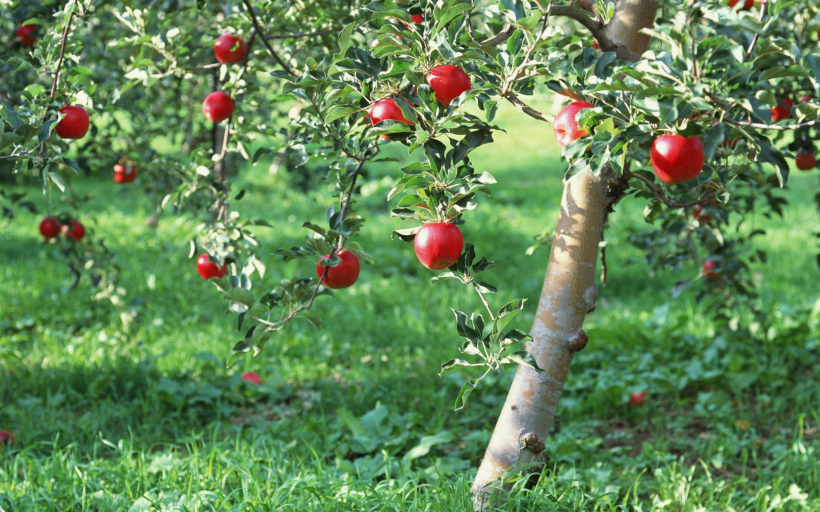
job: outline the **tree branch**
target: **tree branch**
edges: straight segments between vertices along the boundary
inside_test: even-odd
[[[292,76],[296,76],[296,74],[281,58],[265,37],[260,38],[270,53],[277,62],[286,72]],[[252,23],[257,33],[262,34],[263,32],[254,12],[250,0],[243,0],[244,5],[245,5]]]
[[[724,119],[723,122],[733,125],[742,126],[763,130],[791,131],[820,124],[820,119],[817,119],[789,125],[770,125],[762,123],[755,123],[747,121],[736,121],[729,119]]]
[[[514,92],[508,92],[504,97],[520,111],[525,114],[535,119],[553,124],[555,118],[552,115],[544,114],[534,109],[522,101],[520,99]]]
[[[758,41],[760,37],[760,33],[755,33],[751,42],[745,54],[745,59],[748,60],[752,54]],[[763,0],[760,4],[760,11],[758,17],[758,22],[761,24],[765,16],[766,10],[768,3]]]
[[[715,194],[712,191],[705,193],[699,200],[682,203],[676,203],[668,200],[665,195],[664,191],[660,187],[656,185],[649,179],[641,175],[634,173],[627,169],[624,169],[624,177],[628,179],[635,178],[645,183],[652,191],[654,199],[672,208],[686,208],[703,204],[713,199]]]

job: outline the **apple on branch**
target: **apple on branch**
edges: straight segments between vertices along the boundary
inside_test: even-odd
[[[240,37],[227,33],[218,38],[214,44],[214,52],[216,60],[221,63],[233,63],[241,61],[245,56],[247,50],[247,46]]]
[[[226,93],[219,91],[214,91],[205,98],[202,104],[202,111],[205,117],[211,122],[218,123],[231,117],[234,110],[234,102]]]
[[[90,120],[88,112],[81,106],[67,106],[60,109],[59,111],[63,116],[57,124],[55,130],[58,136],[64,139],[80,139],[84,137],[89,130]]]
[[[317,275],[320,279],[324,275],[323,284],[329,288],[334,289],[340,289],[350,287],[357,281],[360,271],[360,263],[358,257],[350,251],[342,250],[335,255],[342,260],[335,266],[330,267],[321,263],[329,259],[329,255],[322,256],[316,266]],[[327,270],[325,274],[325,267]]]
[[[414,240],[414,250],[417,257],[422,264],[429,269],[436,270],[441,270],[449,267],[456,263],[460,257],[463,249],[464,243],[463,235],[458,226],[447,222],[425,223],[416,234]]]
[[[220,268],[215,262],[211,262],[208,254],[203,254],[198,257],[196,264],[197,270],[202,279],[208,280],[215,277],[220,278],[224,277],[227,271],[227,264],[223,264]]]
[[[704,162],[704,153],[702,144],[698,136],[684,137],[678,134],[667,134],[659,137],[654,140],[650,154],[650,158],[653,169],[660,180],[667,184],[677,184],[697,178],[702,170]]]
[[[426,76],[426,81],[435,93],[435,97],[446,109],[452,101],[463,93],[471,89],[471,81],[469,76],[460,67],[453,65],[440,65],[434,67]]]
[[[588,131],[580,128],[576,119],[578,113],[583,109],[594,108],[594,106],[584,101],[576,101],[564,107],[555,118],[553,125],[554,135],[558,144],[562,149],[573,141],[585,136],[589,135]]]
[[[49,216],[44,218],[39,225],[39,231],[42,236],[47,240],[53,239],[57,237],[60,232],[62,227],[55,217]]]

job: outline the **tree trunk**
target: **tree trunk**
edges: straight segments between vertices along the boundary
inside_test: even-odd
[[[605,216],[614,198],[608,196],[609,177],[583,172],[565,181],[560,213],[552,245],[548,267],[531,334],[534,340],[526,345],[544,372],[539,374],[525,366],[519,366],[472,488],[476,510],[487,510],[492,501],[503,501],[503,481],[514,472],[525,471],[539,473],[547,459],[545,444],[552,427],[558,403],[574,353],[584,348],[588,340],[582,328],[586,315],[595,308],[597,293],[595,279],[598,250]],[[639,30],[653,25],[658,5],[656,0],[619,0],[616,5],[615,14],[605,28],[606,35],[612,42],[624,46],[639,57],[647,48],[650,39]]]

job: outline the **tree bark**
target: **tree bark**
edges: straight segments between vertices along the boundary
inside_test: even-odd
[[[605,173],[598,177],[584,171],[565,181],[560,213],[553,242],[547,271],[531,334],[533,340],[525,347],[532,353],[543,373],[539,374],[525,366],[519,366],[472,488],[475,510],[488,510],[492,504],[504,500],[504,482],[512,474],[523,471],[539,473],[548,459],[545,449],[546,441],[552,427],[559,399],[575,352],[584,348],[588,340],[582,328],[586,315],[595,308],[597,293],[595,278],[598,250],[605,216],[614,198],[609,196],[609,178]],[[624,46],[638,56],[647,50],[650,38],[639,31],[653,25],[658,5],[657,0],[619,0],[616,5],[615,14],[605,28],[607,36],[613,42]]]

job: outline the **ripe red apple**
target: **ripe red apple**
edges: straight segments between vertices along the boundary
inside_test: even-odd
[[[702,264],[702,269],[704,276],[708,279],[720,279],[720,273],[714,270],[717,266],[717,263],[713,260],[707,260]]]
[[[242,375],[242,380],[248,382],[253,385],[261,385],[262,381],[258,373],[252,372],[247,372]]]
[[[215,263],[210,261],[208,254],[203,254],[198,257],[196,264],[197,270],[202,279],[208,280],[215,277],[220,278],[224,277],[227,271],[227,264],[223,264],[221,268]]]
[[[693,218],[701,222],[709,222],[713,219],[712,215],[708,213],[704,213],[704,209],[701,205],[697,205],[692,213]]]
[[[114,182],[120,184],[130,183],[134,181],[136,177],[137,173],[135,164],[129,163],[125,165],[119,163],[114,165],[113,169],[114,171]]]
[[[39,230],[41,235],[46,239],[52,239],[57,237],[61,230],[61,226],[57,219],[50,216],[43,219],[39,225]]]
[[[758,4],[762,3],[761,0],[744,0],[743,6],[740,8],[743,9],[749,10],[754,7],[756,3]],[[733,8],[737,5],[740,0],[729,0],[728,5]]]
[[[593,41],[592,45],[594,49],[599,50],[600,48],[599,44],[598,44],[597,40],[593,40]]]
[[[460,257],[463,249],[464,241],[461,230],[456,225],[445,222],[424,224],[415,236],[414,243],[415,253],[420,262],[426,267],[433,270],[441,270],[449,267],[456,263]]]
[[[15,435],[11,432],[7,430],[3,429],[4,430],[0,430],[0,445],[10,445],[15,443],[16,439]]]
[[[801,96],[800,101],[802,103],[807,103],[811,102],[812,98],[812,96],[808,94],[804,94],[806,95]]]
[[[329,259],[329,255],[322,256],[316,266],[317,276],[321,278],[326,268],[328,268],[322,283],[326,286],[332,289],[340,289],[350,287],[357,281],[360,271],[360,263],[358,258],[354,253],[344,250],[337,253],[337,255],[342,261],[334,267],[326,267],[320,263]]]
[[[646,390],[641,392],[636,392],[631,394],[628,400],[628,405],[632,407],[639,407],[645,405],[647,398],[647,394]]]
[[[371,124],[375,125],[383,121],[392,120],[412,125],[416,124],[405,118],[401,109],[396,103],[395,99],[391,98],[385,98],[375,103],[370,112]]]
[[[37,29],[37,25],[22,25],[17,28],[16,35],[16,41],[20,44],[24,46],[30,46],[34,45],[37,39],[36,35],[34,35]]]
[[[796,155],[796,165],[799,170],[808,171],[816,166],[816,157],[812,153],[807,151],[801,150]]]
[[[80,106],[67,106],[60,109],[60,113],[65,115],[56,125],[55,130],[58,136],[65,139],[80,139],[84,137],[88,131],[90,124],[90,119],[86,110]]]
[[[414,14],[410,16],[414,24],[418,24],[419,25],[423,23],[423,14]]]
[[[234,109],[234,102],[226,93],[219,91],[215,91],[206,96],[202,104],[202,111],[206,118],[211,122],[218,123],[232,116]]]
[[[70,226],[63,226],[62,229],[66,237],[76,242],[81,241],[84,237],[86,232],[85,228],[79,221],[72,219]]]
[[[704,163],[704,153],[702,144],[697,135],[687,138],[677,134],[666,134],[655,139],[650,154],[650,158],[653,169],[661,181],[667,184],[676,184],[694,179],[700,174]]]
[[[558,144],[562,149],[573,141],[585,136],[589,135],[588,131],[579,128],[576,116],[581,110],[589,108],[595,108],[591,104],[584,101],[576,101],[564,107],[555,118],[553,128],[555,137]]]
[[[772,116],[772,121],[773,123],[789,118],[791,114],[791,109],[794,104],[792,100],[788,97],[784,99],[778,98],[778,105],[774,108],[770,109]]]
[[[240,61],[245,57],[247,48],[242,39],[229,33],[226,33],[219,37],[214,44],[214,53],[218,62],[223,63],[232,63]]]
[[[426,82],[435,91],[435,97],[445,108],[449,106],[452,100],[471,89],[471,81],[469,76],[460,67],[452,65],[440,65],[433,68],[426,76]]]

